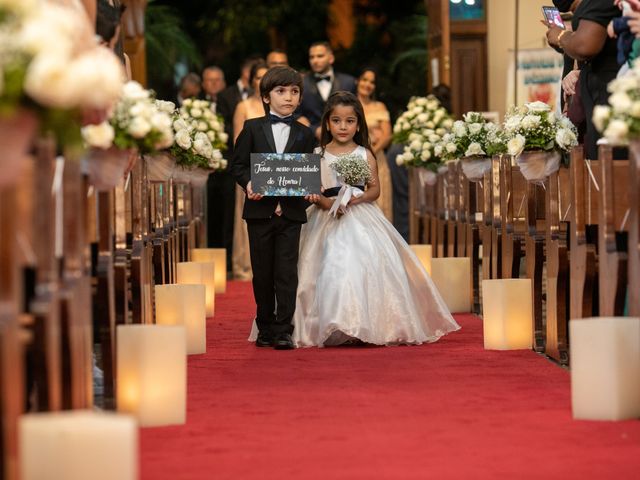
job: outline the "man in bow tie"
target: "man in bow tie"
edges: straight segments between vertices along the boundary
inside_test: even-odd
[[[320,122],[326,101],[333,91],[343,90],[356,93],[355,80],[351,75],[335,72],[332,66],[335,60],[332,48],[328,42],[317,42],[312,44],[309,50],[309,60],[311,71],[304,79],[304,87],[301,105],[299,109],[300,119],[303,123],[308,123],[318,139],[320,138]]]

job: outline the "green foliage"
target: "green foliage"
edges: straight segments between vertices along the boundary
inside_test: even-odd
[[[197,45],[187,32],[181,13],[177,10],[167,5],[161,5],[158,1],[150,0],[145,13],[145,39],[148,59],[147,66],[149,80],[161,84],[172,80],[174,73],[174,67],[177,62],[183,60],[195,67],[201,67],[201,54]]]

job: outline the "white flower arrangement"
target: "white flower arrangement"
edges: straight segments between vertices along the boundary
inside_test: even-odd
[[[407,106],[407,110],[398,118],[394,126],[393,143],[405,143],[404,152],[397,157],[396,161],[399,165],[418,166],[426,166],[434,170],[441,161],[441,151],[434,148],[453,125],[453,121],[436,97],[431,95],[427,97],[412,97]]]
[[[436,153],[442,158],[446,160],[482,157],[490,157],[496,154],[504,153],[506,150],[506,144],[501,131],[498,126],[492,122],[488,122],[479,112],[468,112],[463,117],[464,120],[458,120],[454,122],[450,133],[444,135],[439,145],[436,146]]]
[[[366,184],[371,178],[372,173],[367,159],[360,155],[352,154],[347,154],[343,155],[338,155],[335,160],[329,163],[330,168],[332,168],[345,183],[353,186]]]
[[[176,159],[176,163],[184,167],[198,167],[216,170],[224,170],[227,166],[227,160],[223,159],[222,151],[227,148],[228,135],[224,131],[224,124],[221,118],[212,113],[209,102],[204,100],[186,99],[178,112],[174,115],[173,126],[175,133],[175,144],[170,150]]]
[[[617,145],[626,145],[630,139],[636,139],[640,137],[640,65],[636,62],[633,68],[628,71],[624,76],[617,78],[610,82],[607,88],[610,94],[609,99],[609,105],[598,105],[594,107],[592,119],[594,126],[611,143]]]
[[[121,149],[136,149],[142,154],[148,154],[171,147],[174,142],[174,136],[171,113],[176,109],[171,102],[158,102],[154,100],[152,92],[145,89],[136,82],[128,82],[122,89],[122,94],[115,107],[109,120],[95,126],[87,126],[82,129],[82,134],[85,141],[90,147],[106,149],[113,145]]]
[[[72,110],[86,108],[104,109],[110,107],[119,96],[124,80],[123,65],[109,49],[98,46],[86,17],[79,10],[53,2],[42,2],[35,0],[0,0],[0,106],[6,113],[31,102],[46,109]]]
[[[547,104],[537,101],[518,107],[512,107],[506,115],[503,125],[504,134],[507,145],[507,153],[513,156],[518,156],[524,151],[568,151],[577,144],[577,132],[575,127],[567,117],[563,116],[557,117]]]

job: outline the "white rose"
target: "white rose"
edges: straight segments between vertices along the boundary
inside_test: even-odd
[[[465,157],[474,156],[484,155],[486,154],[482,148],[482,146],[477,142],[472,142],[468,147],[465,153]]]
[[[175,105],[173,102],[161,100],[156,100],[156,104],[159,110],[166,113],[171,114],[175,111]]]
[[[149,98],[149,91],[144,89],[138,82],[133,81],[129,81],[123,86],[122,95],[126,98],[132,100],[141,100]]]
[[[630,111],[631,116],[635,117],[636,118],[640,118],[640,101],[636,100],[632,104]]]
[[[458,137],[462,137],[466,135],[467,134],[467,130],[465,125],[463,121],[457,120],[459,121],[455,121],[452,128],[452,132]]]
[[[393,128],[393,132],[396,133],[396,134],[401,132],[402,130],[400,123],[399,122],[395,124]]]
[[[106,121],[98,125],[87,125],[81,129],[81,133],[84,140],[89,146],[103,149],[107,149],[112,146],[115,135],[113,127]]]
[[[197,128],[198,130],[203,132],[207,131],[209,127],[208,126],[206,122],[202,121],[200,123],[199,121]]]
[[[194,108],[196,107],[192,108],[190,113],[193,118],[199,118],[201,117],[203,113],[201,109],[199,108]]]
[[[218,170],[220,167],[220,161],[216,159],[210,159],[209,163],[209,167],[214,170]]]
[[[605,123],[609,120],[611,113],[611,107],[604,105],[594,105],[592,120],[594,125],[599,132],[603,131],[605,127]]]
[[[449,129],[452,127],[453,123],[453,119],[449,118],[447,118],[443,120],[442,125],[445,129]]]
[[[429,135],[428,139],[431,143],[435,143],[442,139],[438,135],[434,134],[431,134],[433,135]]]
[[[623,92],[617,92],[612,94],[609,98],[609,103],[617,113],[627,113],[630,111],[632,104],[631,98],[627,94]]]
[[[191,137],[187,129],[178,130],[175,136],[175,141],[182,149],[187,150],[192,147],[192,142]]]
[[[193,99],[189,98],[183,100],[182,106],[186,108],[194,106],[193,105]]]
[[[577,138],[575,134],[572,130],[562,128],[557,131],[555,138],[556,143],[564,150],[568,150],[573,146],[577,145]]]
[[[624,143],[626,139],[628,132],[628,126],[625,121],[617,119],[613,119],[608,125],[606,129],[603,134],[610,142],[615,144]]]
[[[521,124],[523,128],[527,130],[531,130],[537,128],[539,125],[541,120],[539,116],[537,115],[526,115],[522,120]]]
[[[172,125],[170,117],[166,113],[158,112],[154,113],[151,117],[150,122],[153,128],[157,130],[166,130],[170,129]]]
[[[522,119],[523,118],[519,115],[515,115],[508,117],[505,122],[505,130],[509,132],[513,131],[520,127]]]
[[[186,122],[181,118],[179,118],[173,122],[173,127],[176,132],[182,130],[189,130],[189,128]]]
[[[422,146],[422,142],[418,140],[415,140],[410,143],[409,148],[413,150],[421,150]]]
[[[428,110],[437,110],[439,106],[440,105],[438,100],[434,99],[429,99],[427,102],[426,106]]]
[[[132,120],[127,129],[128,133],[132,135],[135,138],[139,139],[143,138],[151,131],[151,125],[145,118],[137,117]]]
[[[435,130],[435,134],[442,136],[446,133],[446,129],[442,128],[438,128]]]
[[[423,150],[420,155],[422,161],[427,161],[431,158],[431,154],[430,150]]]
[[[525,147],[526,140],[523,136],[518,134],[507,142],[507,150],[510,155],[515,156],[520,155]]]
[[[434,155],[437,157],[441,157],[443,152],[443,146],[440,144],[439,144],[434,147]]]
[[[415,132],[413,132],[409,134],[408,139],[409,143],[414,142],[412,141],[417,141],[421,140],[422,136],[419,134]]]
[[[550,111],[547,115],[547,119],[549,123],[553,125],[554,124],[556,123],[557,117],[555,113],[556,112]]]
[[[445,145],[445,150],[446,148],[447,153],[455,153],[457,149],[457,146],[453,143],[450,142]]]
[[[220,165],[222,169],[226,169],[228,164],[228,161],[226,159],[222,158],[220,161]]]
[[[219,136],[219,140],[223,143],[227,143],[228,139],[228,135],[226,132],[222,132],[217,136]]]
[[[429,115],[426,113],[419,113],[421,114],[417,115],[416,120],[420,123],[424,123],[428,121],[429,119]]]
[[[423,97],[420,97],[415,99],[415,104],[417,105],[426,106],[427,104],[427,99]]]
[[[68,66],[68,77],[72,79],[78,79],[78,88],[73,89],[79,106],[88,108],[103,109],[110,107],[119,99],[123,86],[125,74],[122,64],[110,49],[103,47],[98,47],[88,50],[72,60]]]
[[[474,135],[477,134],[482,131],[482,124],[478,123],[473,123],[468,126],[468,127],[470,134]]]
[[[172,129],[160,129],[160,135],[161,133],[159,140],[156,142],[155,147],[156,149],[160,150],[168,148],[173,145],[174,141],[174,135]]]
[[[550,106],[547,104],[543,102],[539,101],[535,101],[535,102],[528,103],[524,106],[531,112],[545,112],[550,111]]]
[[[422,150],[430,150],[432,146],[432,144],[428,142],[425,142],[422,146]]]
[[[433,121],[429,121],[425,123],[425,125],[427,128],[434,129],[435,127],[435,123]]]
[[[44,106],[65,109],[74,108],[77,104],[74,88],[77,80],[68,76],[68,57],[53,54],[47,55],[38,55],[29,65],[27,69],[24,85],[25,92],[34,100]]]
[[[208,130],[210,131],[206,132],[208,138],[212,143],[215,139],[215,134],[212,130]]]

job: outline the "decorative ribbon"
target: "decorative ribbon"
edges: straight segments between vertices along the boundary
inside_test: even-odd
[[[357,198],[361,197],[364,193],[361,189],[355,186],[347,185],[343,185],[340,189],[339,193],[330,210],[329,209],[329,214],[335,217],[340,207],[346,207],[352,197]]]

